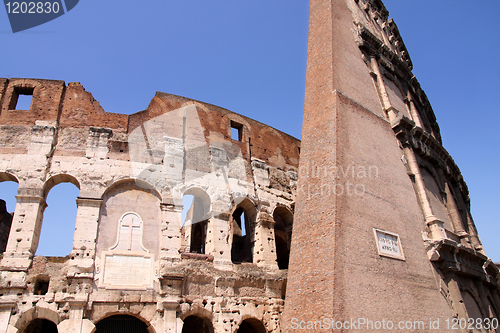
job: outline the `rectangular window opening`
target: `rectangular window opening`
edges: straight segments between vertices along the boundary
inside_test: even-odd
[[[231,139],[238,141],[242,141],[242,139],[243,125],[233,121],[231,121]]]
[[[37,295],[45,295],[48,291],[49,284],[49,280],[46,278],[40,278],[36,280],[34,290],[34,294]]]
[[[13,92],[11,101],[9,109],[14,110],[29,110],[31,109],[31,105],[33,94],[33,88],[25,87],[16,87]]]

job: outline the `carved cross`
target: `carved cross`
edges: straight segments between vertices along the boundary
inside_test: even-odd
[[[133,214],[127,214],[127,215],[123,217],[121,226],[123,227],[121,228],[128,228],[128,237],[127,244],[128,244],[127,249],[131,251],[132,245],[132,238],[133,228],[139,229],[139,231],[141,226],[140,222],[141,222],[137,215]]]

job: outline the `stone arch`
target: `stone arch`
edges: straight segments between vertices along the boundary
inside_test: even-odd
[[[282,136],[279,131],[272,127],[263,127],[260,132],[259,135],[262,136],[269,134],[269,135],[273,135],[277,138],[274,139],[277,139],[277,142],[282,142]]]
[[[192,195],[196,198],[198,198],[200,206],[199,208],[199,212],[197,212],[199,219],[206,219],[211,209],[211,199],[210,197],[205,190],[201,188],[196,186],[192,186],[184,190],[183,194],[181,195]]]
[[[0,182],[7,181],[13,181],[19,184],[19,180],[18,179],[14,174],[7,172],[0,172]]]
[[[262,321],[254,317],[248,316],[246,317],[244,316],[239,324],[237,329],[234,333],[266,333],[268,332],[264,325]]]
[[[101,252],[110,250],[117,242],[120,219],[127,213],[133,213],[139,215],[142,221],[142,243],[144,247],[151,254],[158,255],[159,251],[159,240],[158,233],[160,229],[161,219],[161,213],[160,209],[161,199],[161,195],[153,188],[147,188],[138,185],[134,179],[123,179],[114,183],[106,189],[102,195],[102,202],[100,210],[97,236],[96,243],[96,255],[100,257]]]
[[[58,326],[53,322],[49,320],[45,319],[37,319],[39,318],[31,320],[26,327],[21,331],[17,331],[17,332],[24,333],[39,333],[37,332],[46,333],[58,333],[59,331]]]
[[[291,210],[287,206],[283,205],[277,205],[273,211],[273,218],[275,222],[274,226],[274,230],[276,251],[276,259],[279,269],[288,269],[289,258],[291,246],[292,233],[293,225],[293,214]]]
[[[257,216],[257,212],[256,205],[248,198],[240,198],[235,199],[233,202],[233,208],[231,214],[230,223],[232,239],[231,246],[231,259],[233,263],[247,262],[252,263],[253,261],[253,254],[255,239],[255,224]]]
[[[202,103],[197,101],[189,101],[182,103],[181,108],[184,107],[188,106],[193,105],[197,108],[197,111],[200,110],[204,111],[205,113],[209,113],[210,111],[208,107]]]
[[[452,224],[449,217],[448,209],[445,204],[445,200],[443,196],[444,188],[440,179],[434,170],[430,168],[425,165],[421,165],[420,169],[420,173],[423,179],[425,185],[425,189],[429,203],[432,209],[434,216],[443,223],[445,228],[450,231],[455,232],[455,229]]]
[[[42,191],[44,198],[46,199],[48,194],[53,187],[61,183],[71,183],[77,187],[80,191],[80,183],[77,179],[77,178],[69,174],[57,174],[52,176],[43,184]]]
[[[213,313],[210,311],[202,307],[198,306],[193,306],[187,311],[181,313],[179,317],[182,320],[190,316],[194,316],[201,317],[211,322],[212,322],[213,318]]]
[[[473,319],[482,318],[486,318],[484,314],[485,312],[481,305],[481,303],[479,299],[475,294],[470,288],[465,288],[461,291],[463,303],[467,311],[467,314],[469,318],[475,318]]]
[[[487,312],[488,310],[488,318],[492,319],[493,318],[499,318],[499,313],[495,305],[495,304],[490,296],[487,296],[486,301],[488,307]]]
[[[26,329],[33,320],[38,319],[44,319],[54,323],[55,325],[59,324],[61,320],[57,312],[47,308],[35,306],[22,314],[13,326],[18,329],[18,331],[22,333],[24,329]]]
[[[12,186],[15,184],[2,184],[2,192],[0,196],[0,253],[4,252],[6,248],[10,233],[13,217],[13,211],[10,213],[6,202],[13,203],[17,203],[15,196],[16,191]],[[19,183],[17,178],[13,174],[5,172],[0,172],[0,183],[5,182],[12,182],[17,184],[17,187],[19,187]]]
[[[184,207],[183,210],[186,215],[181,227],[182,241],[181,247],[187,252],[205,254],[206,241],[208,230],[208,220],[210,216],[211,204],[210,196],[206,192],[206,191],[198,187],[190,187],[183,192],[183,201],[186,196],[192,196],[191,207]]]
[[[122,328],[127,326],[127,328],[132,326],[133,332],[141,333],[143,332],[152,333],[156,333],[154,328],[149,321],[136,314],[119,312],[114,312],[110,313],[107,313],[99,319],[94,321],[95,328],[93,329],[91,333],[120,333],[125,332]],[[113,326],[116,331],[105,330],[107,325]]]
[[[206,316],[195,314],[190,314],[186,316],[183,316],[182,320],[183,322],[182,333],[214,333],[213,325],[211,320]]]
[[[111,191],[115,190],[118,187],[127,184],[135,183],[138,187],[142,188],[144,191],[148,191],[153,195],[159,198],[160,202],[162,202],[162,196],[158,190],[152,185],[144,180],[131,178],[123,178],[113,182],[106,188],[105,188],[100,197],[102,198]]]
[[[39,218],[36,222],[35,231],[33,238],[35,242],[33,249],[37,255],[64,256],[70,253],[72,249],[77,212],[76,201],[80,192],[80,183],[78,179],[70,174],[62,173],[53,175],[44,182],[42,186],[41,195],[43,199],[41,203],[42,207]],[[63,183],[73,184],[76,188],[71,187],[71,189],[67,188],[58,188],[58,191],[53,192],[53,189]],[[57,240],[62,239],[62,244],[58,244],[57,248],[52,247],[55,238]],[[50,206],[46,204],[51,192],[56,193],[52,197]],[[61,193],[57,194],[60,190],[65,190],[65,195],[61,197]],[[67,209],[68,214],[62,214],[62,211]],[[67,191],[71,191],[72,195],[66,195]],[[63,220],[62,215],[65,215]]]

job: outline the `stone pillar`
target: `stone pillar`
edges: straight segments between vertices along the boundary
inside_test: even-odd
[[[410,96],[409,101],[410,112],[412,119],[418,127],[423,128],[422,122],[421,121],[420,116],[414,102],[412,98]]]
[[[274,234],[274,228],[275,222],[273,218],[267,213],[263,212],[259,212],[257,216],[255,231],[254,261],[257,265],[265,267],[274,268],[278,269],[277,262],[276,250]]]
[[[61,322],[57,325],[59,332],[74,333],[90,333],[94,330],[95,326],[90,320],[84,318],[84,310],[88,300],[72,300],[67,302],[67,306],[69,306],[69,319],[65,320]]]
[[[446,232],[444,228],[444,223],[437,218],[434,214],[427,194],[425,184],[422,176],[420,172],[420,168],[416,159],[414,151],[411,147],[408,146],[404,148],[405,157],[408,163],[409,170],[414,177],[415,190],[424,216],[425,222],[429,229],[428,235],[432,240],[437,240],[446,238]]]
[[[15,302],[3,302],[1,303],[0,304],[0,333],[7,333],[8,331],[9,323],[12,311],[16,304]]]
[[[397,119],[399,113],[391,104],[385,85],[382,74],[380,70],[378,61],[376,56],[370,56],[370,61],[372,72],[372,77],[374,78],[376,86],[378,90],[383,108],[386,114],[386,116],[391,122]]]
[[[41,189],[25,189],[18,189],[19,195],[16,196],[17,201],[8,242],[7,247],[2,260],[2,267],[12,270],[26,270],[30,267],[32,258],[38,246],[44,210],[47,206],[45,200],[41,194]]]
[[[71,262],[72,266],[76,266],[79,271],[79,276],[85,276],[92,277],[93,272],[98,226],[99,215],[102,202],[101,198],[82,198],[80,197],[76,199],[77,205],[77,213],[75,225],[75,229],[73,243],[73,250],[70,256],[72,260]]]
[[[462,217],[460,213],[456,204],[455,198],[454,198],[449,186],[448,181],[445,184],[445,189],[447,201],[447,207],[456,233],[460,239],[460,243],[467,246],[472,246],[469,234],[465,231]]]
[[[489,310],[489,303],[488,296],[485,290],[484,283],[483,285],[483,280],[475,279],[473,281],[476,287],[478,292],[479,300],[481,302],[481,306],[484,311],[484,318],[489,318],[490,315]]]
[[[160,205],[162,217],[161,224],[160,256],[161,260],[176,261],[180,260],[180,255],[179,251],[181,247],[181,239],[180,235],[181,223],[181,215],[183,207],[182,205],[174,205],[172,201],[168,203],[161,203]]]
[[[280,326],[281,316],[283,309],[283,305],[284,301],[280,299],[269,299],[266,303],[267,310],[266,319],[266,329],[270,332],[282,332]]]
[[[468,317],[467,311],[465,306],[457,279],[455,274],[453,271],[445,273],[445,281],[447,285],[449,294],[451,298],[453,305],[452,303],[453,308],[458,316],[458,319],[463,318],[467,319]]]
[[[179,304],[177,300],[165,300],[161,303],[163,304],[164,314],[164,332],[167,333],[177,333],[177,308]]]
[[[182,224],[180,230],[184,229],[183,230],[184,232],[183,236],[181,231],[181,252],[185,252],[187,253],[191,252],[191,236],[193,224],[192,219],[190,219],[186,218],[186,219],[183,226]]]
[[[483,254],[485,254],[483,247],[479,238],[478,233],[473,221],[472,217],[470,213],[470,207],[468,207],[467,212],[467,223],[469,227],[469,235],[472,243],[476,251],[478,251]]]
[[[207,221],[206,227],[205,248],[205,254],[209,254],[214,255],[217,250],[216,243],[217,231],[215,227],[215,221],[212,217],[212,213],[209,213],[210,218]]]
[[[213,246],[210,252],[205,252],[214,256],[214,266],[220,269],[228,269],[232,266],[231,257],[231,246],[230,241],[233,239],[230,236],[231,230],[229,224],[231,215],[228,213],[220,213],[209,218],[209,227],[212,232],[206,236],[210,235],[208,239],[213,242]]]
[[[426,227],[418,221],[422,212],[407,170],[401,160],[402,152],[390,121],[401,117],[394,105],[405,105],[402,96],[390,93],[390,87],[380,82],[375,88],[372,76],[384,54],[377,54],[393,46],[386,44],[384,25],[391,24],[387,17],[380,14],[382,3],[370,1],[331,0],[310,0],[308,51],[304,112],[299,172],[285,307],[281,324],[284,332],[296,330],[294,323],[327,319],[346,320],[353,318],[379,318],[396,322],[404,320],[415,321],[449,317],[450,309],[436,286],[435,273],[430,264],[422,241],[417,241]],[[397,259],[383,255],[380,239],[374,228],[398,235],[405,257]],[[427,223],[440,224],[432,219],[432,210],[425,213]],[[322,327],[315,332],[332,332],[331,328]],[[359,331],[370,332],[374,330],[365,326]],[[381,67],[377,78],[382,80],[383,71]],[[394,54],[403,65],[405,59]],[[390,59],[385,58],[389,66],[394,66]],[[377,89],[386,87],[386,94]],[[434,232],[436,238],[442,234]],[[402,43],[398,40],[389,43]],[[375,58],[369,59],[371,53]]]

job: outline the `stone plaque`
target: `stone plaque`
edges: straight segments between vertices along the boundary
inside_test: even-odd
[[[400,240],[399,235],[394,233],[374,228],[375,239],[377,244],[378,253],[380,256],[384,256],[402,260],[405,260]]]
[[[140,253],[136,254],[128,253],[123,253],[103,252],[103,263],[102,282],[101,286],[112,289],[118,288],[121,289],[145,289],[153,287],[154,267],[153,255],[148,253]]]

